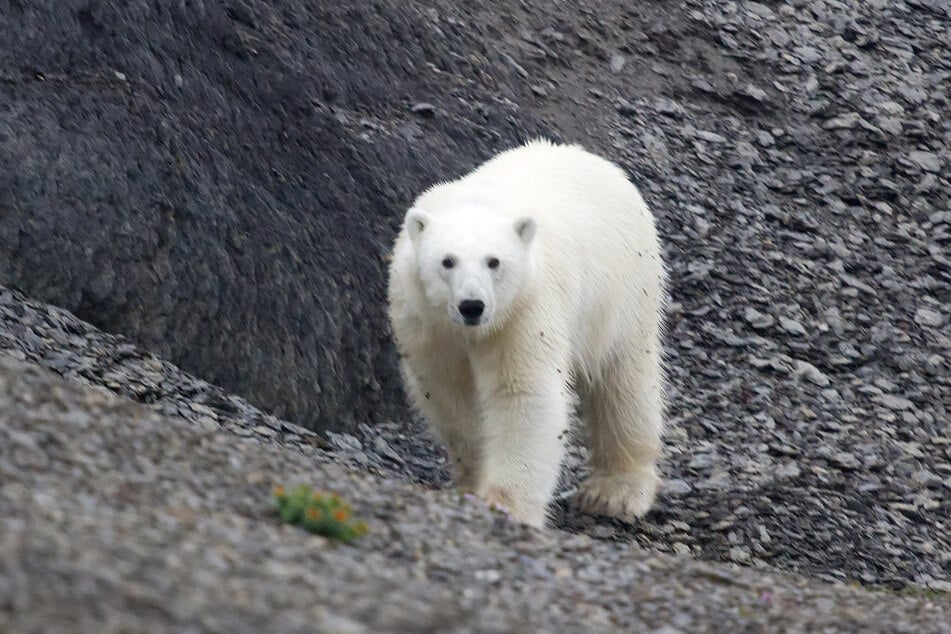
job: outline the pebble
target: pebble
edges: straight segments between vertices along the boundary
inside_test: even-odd
[[[774,325],[776,321],[775,318],[767,314],[762,313],[755,309],[749,307],[744,310],[744,319],[752,326],[757,329],[766,329]]]
[[[916,150],[912,150],[908,156],[909,160],[922,169],[928,172],[937,173],[941,172],[942,166],[942,162],[939,156],[935,152]]]
[[[434,117],[436,113],[436,108],[433,104],[426,102],[419,102],[414,104],[410,107],[410,111],[415,114],[425,117]]]
[[[768,102],[768,95],[766,91],[753,85],[749,84],[737,91],[737,94],[749,97],[758,102],[763,103]]]
[[[703,130],[696,130],[693,135],[704,141],[716,144],[723,144],[727,142],[727,139],[723,136],[714,132]]]
[[[737,546],[730,549],[729,554],[729,558],[733,561],[740,563],[748,563],[751,559],[751,553],[748,547],[741,546]]]
[[[609,66],[611,73],[616,74],[620,73],[626,65],[626,58],[622,55],[616,53],[611,55]]]
[[[932,328],[940,328],[944,326],[946,322],[946,316],[940,312],[926,307],[922,307],[916,310],[914,321],[920,325]]]
[[[663,490],[670,495],[685,495],[691,492],[692,489],[689,483],[681,479],[671,479],[663,481]]]
[[[836,466],[852,470],[859,468],[861,465],[860,461],[852,454],[847,452],[840,452],[833,455],[829,460]]]
[[[799,477],[801,473],[800,467],[794,462],[788,462],[776,468],[775,472],[778,477],[788,479],[794,479]]]
[[[800,322],[786,317],[780,316],[779,322],[782,329],[791,334],[797,336],[806,336],[806,330]]]
[[[679,118],[684,116],[686,112],[682,106],[673,100],[665,98],[658,98],[655,102],[655,107],[658,112],[666,116]]]
[[[824,122],[821,127],[828,130],[833,130],[852,129],[859,125],[863,120],[861,116],[858,113],[852,112],[841,116],[830,119]]]
[[[884,394],[879,397],[879,401],[886,407],[891,410],[900,411],[912,409],[914,406],[913,402],[906,398],[900,396],[888,394]]]
[[[801,360],[795,360],[795,368],[793,373],[796,377],[803,378],[820,387],[828,387],[831,383],[829,377],[822,372],[815,366],[808,362]]]

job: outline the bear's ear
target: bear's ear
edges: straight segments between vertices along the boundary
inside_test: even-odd
[[[421,235],[429,223],[430,219],[428,214],[419,208],[413,207],[408,210],[405,217],[405,226],[413,244],[418,244]]]
[[[525,245],[529,245],[532,241],[536,233],[536,223],[534,219],[530,217],[523,217],[516,221],[515,226],[515,231]]]

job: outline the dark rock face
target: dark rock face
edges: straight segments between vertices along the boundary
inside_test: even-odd
[[[461,173],[501,148],[538,129],[513,117],[513,102],[476,109],[460,100],[476,81],[488,81],[504,96],[506,73],[481,78],[474,62],[452,56],[447,41],[466,38],[445,23],[441,29],[401,2],[376,3],[373,10],[348,11],[347,3],[236,1],[220,3],[12,1],[0,13],[0,242],[0,281],[68,309],[105,330],[124,333],[149,349],[283,417],[318,428],[351,428],[359,421],[386,419],[405,410],[384,310],[385,257],[407,202],[432,181]]]

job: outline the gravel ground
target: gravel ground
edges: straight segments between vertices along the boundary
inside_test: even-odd
[[[940,594],[876,592],[659,553],[563,532],[540,532],[514,525],[476,500],[336,464],[311,443],[269,442],[158,413],[108,391],[61,378],[34,364],[15,360],[6,352],[0,360],[0,626],[9,632],[142,631],[303,632],[468,631],[824,631],[941,632],[951,620],[951,608]],[[269,494],[273,485],[300,482],[340,492],[354,503],[356,513],[370,521],[371,533],[353,546],[340,546],[275,521]]]
[[[245,402],[59,310],[5,289],[0,290],[0,348],[4,356],[0,382],[0,517],[4,517],[0,575],[0,625],[8,618],[11,631],[70,631],[77,621],[91,629],[250,631],[265,624],[275,631],[366,631],[397,630],[510,631],[525,627],[543,630],[669,627],[668,631],[805,631],[826,626],[833,631],[948,631],[951,604],[941,578],[896,592],[823,584],[770,568],[760,556],[742,561],[739,550],[765,544],[774,552],[793,553],[786,561],[817,562],[818,576],[843,577],[830,555],[810,551],[809,532],[837,533],[863,522],[869,531],[874,518],[856,520],[841,510],[810,515],[783,509],[733,513],[707,528],[716,509],[736,507],[737,488],[669,485],[659,509],[634,528],[590,520],[563,507],[561,525],[576,531],[537,532],[514,526],[479,503],[431,486],[413,474],[428,472],[432,481],[445,482],[445,457],[425,441],[425,433],[385,428],[370,439],[337,434],[319,435],[262,413]],[[371,523],[371,537],[352,547],[339,547],[274,521],[268,498],[271,486],[301,482],[344,494]],[[876,551],[927,569],[947,570],[949,549],[937,514],[921,513],[913,520],[885,523],[897,546],[875,545]],[[681,544],[718,543],[743,565],[697,561],[703,554]],[[779,530],[759,530],[756,541],[735,543],[736,525],[787,518]],[[933,536],[930,550],[906,547],[918,533]],[[706,499],[714,512],[690,511]],[[690,470],[678,480],[694,481]]]
[[[951,5],[943,1],[799,1],[768,3],[700,0],[631,3],[617,0],[566,18],[540,0],[502,20],[485,10],[462,16],[474,29],[498,28],[500,45],[527,72],[540,97],[533,105],[570,138],[584,138],[624,164],[656,211],[671,268],[673,307],[667,346],[673,382],[666,493],[654,515],[631,530],[564,511],[563,527],[713,559],[794,570],[822,579],[895,587],[912,584],[948,591],[951,578],[951,263],[951,117]]]
[[[625,165],[658,215],[671,269],[673,303],[668,341],[672,386],[665,488],[653,513],[631,527],[582,515],[563,500],[555,511],[560,531],[546,535],[519,530],[449,493],[445,457],[416,420],[393,420],[343,433],[315,434],[273,416],[59,310],[0,289],[0,348],[25,363],[39,363],[75,384],[101,386],[152,407],[151,416],[127,404],[115,405],[141,424],[121,426],[107,416],[88,415],[87,387],[60,391],[69,407],[43,406],[45,378],[20,364],[3,375],[23,409],[54,418],[67,434],[72,413],[90,422],[86,434],[103,449],[70,452],[75,467],[100,475],[69,475],[49,445],[29,415],[11,417],[13,440],[0,439],[3,503],[16,508],[4,541],[4,568],[23,576],[1,588],[40,587],[38,618],[122,618],[205,624],[234,615],[242,624],[217,622],[218,630],[275,617],[265,607],[301,601],[311,613],[288,608],[286,627],[342,629],[319,619],[348,618],[372,629],[404,617],[414,627],[500,628],[635,625],[695,631],[832,629],[947,631],[951,573],[951,255],[951,117],[951,7],[937,0],[825,0],[764,3],[699,0],[635,3],[605,0],[597,13],[531,0],[496,11],[491,3],[475,0],[420,13],[442,37],[482,35],[497,43],[494,54],[526,80],[502,111],[522,109]],[[111,490],[107,480],[126,476],[108,461],[137,468],[122,432],[161,439],[169,457],[142,440],[142,459],[156,472],[210,474],[184,507],[214,509],[177,533],[156,519],[167,502],[148,502],[163,484],[148,476],[129,486],[131,503],[67,502],[81,520],[71,555],[59,541],[42,503],[29,515],[19,501],[53,486],[46,501],[68,504],[58,490]],[[374,523],[372,537],[353,548],[332,549],[267,521],[265,496],[274,478],[335,482]],[[366,127],[363,114],[340,109],[335,119],[370,144],[403,126],[390,110],[375,113],[382,125]],[[404,112],[425,139],[438,134],[445,111],[437,95],[420,95],[436,105],[424,113]],[[581,448],[570,453],[561,494],[569,495],[584,470]],[[195,450],[188,464],[171,452],[191,437],[220,448],[220,453]],[[203,552],[228,545],[215,565],[182,555],[189,539]],[[458,68],[446,68],[445,82],[470,89],[475,80]],[[301,567],[263,582],[267,560]],[[44,454],[57,479],[21,465]],[[149,553],[165,577],[153,579],[136,567]],[[10,604],[18,620],[30,615],[27,592]],[[288,557],[266,550],[277,532]],[[341,583],[317,582],[318,571],[331,569]],[[85,603],[96,596],[104,608],[95,615]],[[383,592],[395,611],[379,612]],[[125,522],[143,522],[141,531],[121,528]]]

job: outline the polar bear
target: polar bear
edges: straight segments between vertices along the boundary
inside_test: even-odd
[[[578,399],[587,431],[591,472],[578,491],[577,500],[587,512],[630,520],[644,515],[652,504],[659,482],[657,464],[662,448],[665,379],[661,345],[666,279],[654,220],[637,189],[617,166],[578,147],[540,140],[503,152],[459,180],[437,184],[420,195],[406,214],[392,253],[389,275],[389,316],[400,356],[407,395],[449,449],[458,486],[508,510],[511,518],[536,527],[544,527],[565,451],[568,426]]]

